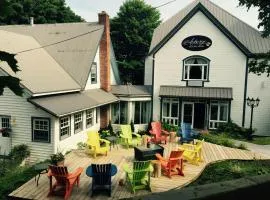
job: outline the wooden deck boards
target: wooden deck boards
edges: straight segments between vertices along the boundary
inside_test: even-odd
[[[134,158],[134,152],[132,148],[128,149],[124,149],[119,146],[119,148],[114,148],[109,152],[108,156],[99,156],[95,159],[91,157],[82,150],[75,150],[66,156],[65,165],[68,165],[69,172],[80,166],[84,168],[84,170],[81,176],[80,187],[74,187],[72,194],[71,199],[82,200],[89,199],[90,196],[89,187],[92,181],[90,177],[86,176],[85,171],[87,167],[93,163],[113,163],[118,167],[118,171],[116,175],[112,177],[112,197],[110,198],[105,194],[99,194],[93,198],[97,200],[110,199],[118,199],[149,194],[150,192],[146,190],[140,190],[135,193],[137,194],[132,194],[130,189],[127,185],[121,186],[118,184],[119,180],[125,178],[125,174],[122,168],[124,163],[131,163]],[[186,162],[184,164],[184,177],[180,176],[174,176],[170,179],[163,175],[158,178],[151,178],[152,192],[162,192],[177,188],[180,188],[196,179],[202,172],[205,167],[210,163],[227,159],[240,159],[244,160],[251,159],[270,159],[259,154],[256,154],[249,151],[229,148],[205,142],[203,146],[203,155],[204,161],[198,166],[190,164]],[[47,194],[49,189],[49,181],[46,175],[41,175],[38,188],[33,178],[29,181],[11,193],[9,196],[29,199],[62,199],[61,197],[52,196],[47,198]],[[164,155],[167,157],[170,151],[178,147],[177,143],[168,143],[170,144],[164,145],[165,149]]]

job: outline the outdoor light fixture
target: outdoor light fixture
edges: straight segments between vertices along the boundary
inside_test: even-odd
[[[250,139],[251,141],[252,137],[252,127],[253,115],[253,111],[254,107],[258,107],[259,105],[260,100],[258,97],[256,100],[253,98],[249,98],[249,97],[245,100],[247,100],[247,105],[251,107],[251,111],[250,126],[249,135],[248,139]]]

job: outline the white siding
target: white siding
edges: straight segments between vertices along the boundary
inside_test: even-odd
[[[100,66],[99,51],[99,47],[98,49],[95,56],[94,61],[95,62],[97,63],[97,83],[95,84],[91,84],[91,73],[89,73],[89,74],[85,88],[85,90],[92,89],[100,88]],[[90,67],[89,65],[90,68],[91,66],[91,64],[93,64],[89,62]]]
[[[155,78],[154,83],[154,109],[153,120],[158,120],[160,111],[160,101],[158,97],[159,93],[160,85],[174,85],[185,86],[187,82],[181,81],[182,77],[182,70],[183,66],[182,61],[187,57],[195,55],[200,55],[206,57],[211,60],[210,64],[209,77],[210,82],[205,82],[205,87],[233,87],[233,96],[231,117],[233,121],[240,125],[242,122],[242,117],[244,90],[246,59],[245,55],[202,13],[198,12],[155,54],[155,63],[154,74]],[[194,52],[195,51],[189,51],[181,47],[182,41],[187,37],[192,35],[203,35],[209,37],[212,41],[212,46],[206,50]]]
[[[148,56],[145,60],[145,68],[144,81],[144,85],[152,85],[152,75],[153,69],[152,71],[153,63],[153,58],[152,56]]]
[[[110,63],[110,77],[111,85],[117,85],[117,84],[114,73],[113,72],[112,66]]]
[[[54,124],[55,118],[46,112],[36,107],[27,101],[28,96],[30,95],[26,94],[22,97],[17,96],[13,94],[11,90],[5,88],[4,93],[0,98],[0,115],[7,115],[11,116],[11,125],[12,131],[11,135],[12,139],[11,144],[12,146],[21,144],[25,144],[29,146],[31,151],[31,161],[40,161],[49,158],[49,155],[52,154],[54,146],[54,141],[53,137],[54,129]],[[32,132],[31,117],[45,117],[51,119],[51,143],[32,142]]]
[[[258,107],[254,108],[253,115],[253,128],[257,129],[255,133],[257,135],[270,135],[269,129],[270,131],[270,78],[265,75],[258,76],[250,72],[248,78],[247,97],[256,98],[258,97],[261,101]],[[249,128],[250,126],[251,108],[248,106],[246,106],[246,114],[245,127]]]

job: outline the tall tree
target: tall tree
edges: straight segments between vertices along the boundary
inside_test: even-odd
[[[270,35],[270,1],[268,0],[239,0],[239,5],[242,6],[246,6],[248,10],[253,6],[258,8],[259,13],[258,16],[259,21],[258,28],[262,27],[263,29],[262,33],[262,37],[266,37],[270,39],[269,37]],[[256,58],[249,63],[249,71],[258,75],[260,75],[264,73],[266,73],[269,78],[270,72],[270,48],[268,53],[263,55],[257,55],[257,58]]]
[[[133,84],[143,84],[144,74],[144,60],[148,52],[154,29],[161,23],[160,18],[160,14],[158,10],[145,3],[143,0],[126,0],[121,7],[116,17],[111,20],[111,34],[112,40],[116,55],[116,58],[118,62],[121,75],[124,82],[130,82]]]
[[[84,20],[80,16],[76,15],[70,8],[65,5],[65,0],[0,0],[0,25],[9,24],[28,24],[30,16],[35,18],[35,23],[43,24],[44,23],[50,23],[73,22],[79,22]],[[7,87],[17,95],[21,96],[23,93],[23,89],[20,85],[20,79],[10,76],[0,76],[0,95],[2,95],[5,87]],[[19,71],[19,67],[15,58],[16,54],[10,54],[4,51],[0,51],[0,62],[7,62],[11,68],[13,72]]]

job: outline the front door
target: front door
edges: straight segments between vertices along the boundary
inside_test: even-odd
[[[194,120],[193,127],[195,128],[202,129],[204,128],[205,116],[205,103],[195,103],[194,106]]]
[[[191,124],[193,128],[193,121],[194,107],[194,103],[189,102],[185,102],[184,101],[183,106],[182,112],[183,110],[182,117],[182,122],[185,123],[191,123]]]

